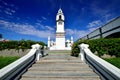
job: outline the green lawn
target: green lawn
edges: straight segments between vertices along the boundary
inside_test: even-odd
[[[0,69],[13,62],[19,58],[20,57],[16,57],[14,56],[15,57],[8,56],[6,57],[0,56]]]
[[[107,58],[103,59],[110,63],[119,68],[120,68],[120,57],[118,58]]]

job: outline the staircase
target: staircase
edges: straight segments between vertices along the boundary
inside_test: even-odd
[[[85,63],[80,60],[80,58],[78,58],[70,56],[70,54],[66,53],[62,54],[64,53],[59,53],[59,50],[56,54],[53,50],[53,54],[51,51],[50,54],[48,56],[44,57],[38,62],[37,62],[30,67],[27,72],[23,74],[20,80],[100,80],[100,77]]]

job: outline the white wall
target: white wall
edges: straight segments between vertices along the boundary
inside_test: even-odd
[[[56,49],[62,50],[65,49],[65,37],[63,38],[56,38]]]

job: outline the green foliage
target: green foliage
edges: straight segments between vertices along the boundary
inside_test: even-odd
[[[120,57],[118,58],[107,58],[103,59],[110,63],[119,68],[120,68]]]
[[[12,49],[16,49],[17,50],[22,49],[24,52],[24,49],[30,49],[32,47],[30,46],[37,43],[43,46],[45,46],[45,43],[41,42],[38,42],[29,40],[25,41],[26,40],[22,40],[20,41],[10,41],[4,42],[0,42],[0,50],[9,49],[7,50]]]
[[[18,57],[7,57],[9,56],[6,57],[0,56],[0,69],[13,62],[18,59],[20,58]]]
[[[79,42],[75,42],[72,47],[72,52],[71,56],[73,56],[78,57],[80,52],[80,50],[78,46],[79,44]]]
[[[96,55],[101,56],[105,54],[107,54],[112,56],[115,55],[116,57],[120,57],[120,52],[119,54],[120,50],[120,38],[115,38],[113,39],[101,39],[87,40],[81,40],[74,43],[72,47],[72,54],[70,54],[74,56],[74,54],[77,54],[78,56],[79,52],[79,48],[77,52],[76,49],[77,47],[78,49],[78,45],[82,43],[90,44],[89,45],[90,50],[94,53],[96,51],[99,53]]]

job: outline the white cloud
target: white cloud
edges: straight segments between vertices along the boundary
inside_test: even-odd
[[[47,18],[43,16],[42,17],[43,20],[47,20]]]
[[[7,15],[11,16],[16,12],[17,8],[16,6],[12,4],[8,4],[8,3],[2,0],[0,2],[2,5],[0,5],[0,8],[2,8],[0,11],[1,12],[5,13]]]
[[[97,16],[101,16],[101,17],[109,13],[110,11],[110,5],[106,4],[108,5],[104,6],[104,9],[98,5],[100,5],[100,2],[98,1],[93,1],[92,4],[91,3],[89,9],[91,9],[92,13],[96,15]]]
[[[55,31],[53,30],[55,29],[49,26],[45,26],[45,29],[47,29],[51,31]]]
[[[13,14],[9,11],[5,10],[4,12],[6,13],[4,14],[11,15]]]
[[[98,1],[94,0],[94,2],[93,0],[91,4],[89,4],[89,9],[92,13],[93,15],[100,19],[105,23],[106,23],[111,19],[114,17],[116,17],[115,14],[116,16],[116,12],[115,11],[120,9],[118,8],[113,6],[118,6],[119,5],[118,1],[120,0],[111,0],[110,3],[105,5],[101,6],[102,2],[100,1]]]
[[[39,19],[36,24],[36,26],[40,27],[41,29],[53,31],[55,30],[54,27],[48,26],[43,25]]]
[[[4,13],[5,11],[5,14],[9,15],[13,15],[16,11],[12,9],[8,8],[5,8]]]
[[[102,22],[99,20],[95,20],[97,21],[93,21],[89,23],[88,23],[87,27],[89,31],[92,31],[96,29],[102,25]]]
[[[71,29],[66,29],[66,33],[69,35],[73,35],[74,33],[75,32]]]
[[[66,34],[74,37],[74,40],[76,40],[88,34],[90,31],[86,30],[82,30],[72,29],[66,29]]]
[[[13,13],[17,12],[15,10],[11,10],[12,14]]]
[[[43,21],[38,19],[37,22],[40,23]]]
[[[9,4],[4,1],[2,1],[4,5],[8,6]]]
[[[52,31],[53,29],[47,26],[48,28],[45,30],[39,30],[34,27],[34,26],[27,24],[26,24],[12,23],[7,21],[1,20],[0,21],[0,25],[4,26],[4,28],[8,29],[17,33],[28,35],[31,35],[36,36],[42,38],[47,38],[49,36],[54,36],[54,31]]]
[[[100,20],[95,20],[97,21],[93,21],[89,23],[88,22],[87,28],[96,27],[100,26],[102,23]]]
[[[99,27],[93,27],[91,28],[87,29],[91,32],[97,29]]]
[[[7,3],[6,1],[0,0],[1,3],[5,6],[15,7],[16,8],[14,4]]]
[[[85,30],[71,29],[66,29],[66,34],[74,37],[75,41],[76,40],[82,37],[83,37],[94,30],[101,26],[102,22],[99,20],[95,20],[97,21],[93,21],[87,24],[89,25],[85,26],[88,28]]]

